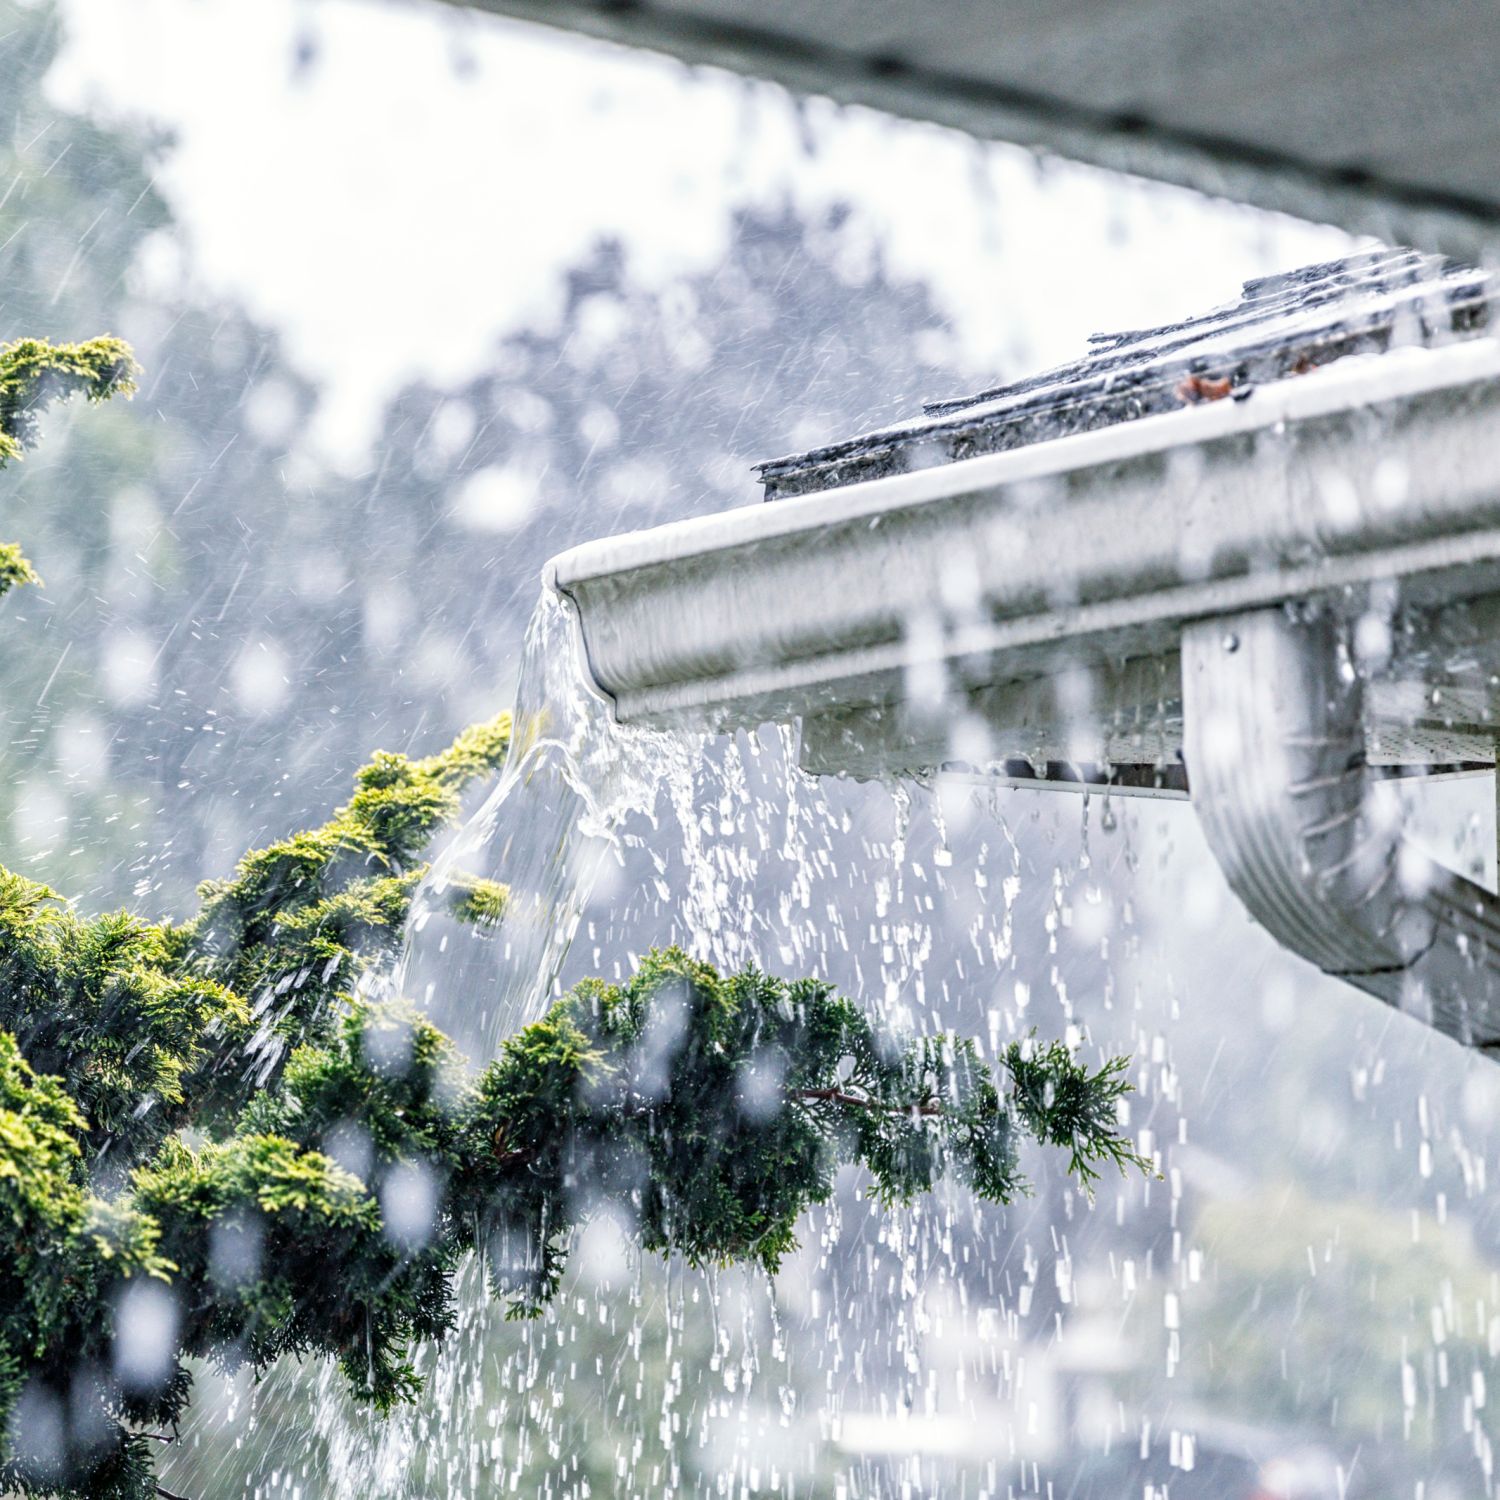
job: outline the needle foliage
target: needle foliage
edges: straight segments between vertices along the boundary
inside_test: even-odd
[[[427,759],[377,753],[329,822],[244,856],[231,878],[202,886],[199,913],[186,923],[152,923],[125,912],[86,917],[49,888],[0,868],[0,1486],[31,1494],[134,1500],[157,1493],[152,1445],[170,1437],[190,1398],[189,1359],[264,1369],[285,1355],[334,1358],[358,1395],[384,1410],[416,1393],[415,1348],[453,1326],[453,1275],[464,1256],[483,1255],[494,1291],[517,1317],[538,1315],[557,1291],[575,1226],[603,1205],[634,1225],[642,1247],[705,1265],[749,1260],[773,1272],[793,1246],[799,1215],[829,1196],[841,1166],[863,1165],[882,1201],[905,1203],[951,1172],[985,1199],[1005,1203],[1026,1190],[1016,1151],[1025,1135],[1065,1149],[1085,1186],[1103,1164],[1144,1166],[1114,1129],[1125,1080],[1118,1059],[1090,1072],[1061,1045],[1016,1044],[991,1064],[964,1038],[891,1036],[826,984],[745,971],[726,976],[674,949],[650,953],[624,985],[585,981],[511,1039],[477,1076],[418,1010],[371,996],[398,950],[428,841],[458,813],[465,790],[501,765],[511,732],[504,714]],[[130,353],[114,339],[60,348],[24,341],[0,352],[0,457],[20,456],[44,401],[80,391],[93,400],[132,388]],[[491,880],[453,886],[452,911],[481,933],[505,928],[506,889]],[[27,564],[9,547],[0,553],[0,578],[28,581]]]
[[[28,337],[0,347],[0,466],[22,458],[37,436],[42,415],[50,405],[80,394],[95,404],[116,395],[133,395],[139,371],[127,345],[116,337],[102,336],[82,343],[58,345]],[[16,586],[39,581],[17,545],[0,542],[0,597]]]

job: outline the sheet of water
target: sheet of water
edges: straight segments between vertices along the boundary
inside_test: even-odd
[[[579,664],[579,639],[570,603],[545,589],[528,627],[509,752],[497,782],[455,836],[440,848],[413,904],[405,952],[393,980],[397,991],[417,1000],[478,1067],[492,1058],[503,1039],[540,1016],[553,993],[584,907],[603,870],[620,861],[619,826],[628,816],[652,817],[662,779],[682,773],[696,749],[695,737],[621,727]],[[452,904],[474,877],[499,881],[509,892],[503,916],[495,931],[480,933],[453,918]]]

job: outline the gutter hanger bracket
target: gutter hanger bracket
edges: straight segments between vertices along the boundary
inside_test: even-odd
[[[1365,684],[1346,647],[1347,634],[1331,611],[1271,607],[1188,624],[1182,635],[1184,746],[1192,797],[1211,848],[1236,894],[1271,937],[1322,969],[1393,1005],[1467,1045],[1500,1048],[1500,901],[1484,888],[1443,868],[1403,837],[1399,802],[1366,764],[1361,726]]]

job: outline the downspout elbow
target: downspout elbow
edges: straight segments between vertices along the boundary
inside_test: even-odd
[[[1418,1017],[1468,1046],[1500,1046],[1500,903],[1489,891],[1441,867],[1404,839],[1398,805],[1364,761],[1363,681],[1343,646],[1337,622],[1326,612],[1305,620],[1273,608],[1191,624],[1183,633],[1184,750],[1193,800],[1210,846],[1237,896],[1275,939],[1322,970]]]

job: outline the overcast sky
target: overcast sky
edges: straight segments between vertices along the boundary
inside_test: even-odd
[[[1188,313],[1231,297],[1244,277],[1342,252],[1342,233],[1086,168],[1055,163],[1041,172],[1030,153],[817,100],[800,107],[780,88],[419,0],[65,0],[73,36],[48,85],[59,103],[112,116],[148,117],[177,136],[159,178],[188,234],[190,273],[283,330],[293,359],[326,384],[322,442],[352,458],[370,435],[380,400],[410,374],[454,381],[481,364],[497,333],[556,315],[561,272],[605,233],[623,238],[638,274],[660,281],[711,265],[723,250],[732,210],[745,204],[853,205],[856,225],[881,243],[894,272],[924,278],[954,322],[961,356],[975,372],[1051,363],[1077,351],[1087,333]],[[155,274],[185,274],[169,256]]]

